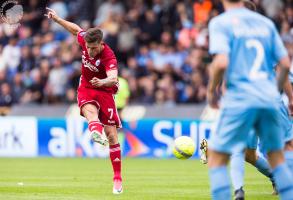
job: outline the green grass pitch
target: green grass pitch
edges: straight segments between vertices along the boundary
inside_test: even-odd
[[[69,158],[0,158],[0,200],[113,200],[169,200],[178,199],[182,200],[195,199],[210,199],[208,176],[207,166],[203,165],[197,160],[183,160],[171,159],[167,160],[145,159],[123,159],[124,194],[116,196],[112,194],[112,171],[109,159]],[[269,200],[278,198],[271,195],[272,189],[269,181],[252,167],[247,164],[245,180],[246,199],[257,200]]]

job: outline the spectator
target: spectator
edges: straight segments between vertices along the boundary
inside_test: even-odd
[[[31,55],[31,48],[30,50],[29,46],[23,46],[21,49],[21,54],[20,63],[17,69],[18,72],[22,72],[29,71],[33,69],[35,65],[34,66],[34,61],[32,56]]]
[[[96,17],[94,24],[98,26],[102,24],[109,19],[111,15],[117,15],[118,17],[122,17],[124,13],[124,9],[122,4],[116,0],[110,0],[102,3],[97,10]]]
[[[4,59],[0,62],[3,62],[5,67],[7,70],[7,74],[9,79],[10,79],[14,76],[17,71],[17,67],[19,66],[20,62],[21,55],[21,51],[19,47],[17,45],[17,37],[14,36],[9,39],[9,44],[4,47],[2,56],[3,58]]]
[[[21,98],[24,93],[25,93],[26,89],[24,86],[22,79],[22,74],[20,73],[16,73],[13,79],[12,90],[12,95],[15,103],[20,103]]]
[[[66,90],[66,103],[71,104],[77,103],[76,102],[76,97],[77,99],[76,94],[76,89],[72,88],[70,88]]]
[[[140,33],[138,36],[139,42],[142,44],[147,44],[153,41],[158,42],[159,42],[162,30],[161,28],[162,28],[158,19],[157,15],[151,10],[147,10],[142,20],[139,25]]]
[[[46,87],[46,93],[48,97],[48,102],[51,103],[60,103],[65,95],[66,91],[67,78],[67,74],[65,69],[62,65],[61,61],[59,59],[55,59],[53,64],[53,68],[49,73],[48,81]]]
[[[212,1],[210,0],[203,0],[201,1],[195,1],[193,6],[194,18],[194,23],[196,24],[198,23],[202,25],[207,23],[209,16],[210,11],[211,13],[212,5]]]
[[[42,77],[41,73],[39,69],[34,69],[31,74],[32,79],[32,83],[30,87],[27,89],[26,93],[23,98],[22,101],[22,103],[41,103],[43,102],[44,94],[44,85],[42,81]]]
[[[3,46],[1,44],[0,46],[0,61],[1,59],[0,66],[0,71],[5,70],[6,66],[6,63],[4,61],[3,52],[2,54],[3,50]]]
[[[8,82],[5,82],[0,85],[0,107],[10,107],[13,103],[14,100],[13,97],[12,93],[11,88]]]
[[[5,82],[7,82],[6,75],[6,71],[4,70],[0,70],[0,85]]]
[[[0,115],[6,116],[4,115],[6,115],[10,112],[10,108],[13,102],[13,97],[11,93],[11,89],[10,85],[6,82],[5,82],[0,85]]]
[[[265,12],[265,13],[269,18],[274,19],[275,19],[280,12],[283,8],[284,7],[284,3],[282,1],[278,0],[262,0],[262,7],[264,8]]]

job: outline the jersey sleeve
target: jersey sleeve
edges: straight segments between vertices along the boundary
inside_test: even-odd
[[[273,39],[273,56],[276,63],[280,63],[278,62],[284,57],[288,55],[288,53],[277,30],[274,24],[273,26],[273,37],[272,35]]]
[[[213,19],[209,24],[209,53],[212,54],[218,54],[223,53],[227,54],[230,53],[229,38],[229,33],[226,27],[217,19]]]
[[[118,66],[117,61],[115,58],[110,58],[112,59],[109,59],[105,61],[105,69],[106,73],[108,71],[114,70],[118,70]]]
[[[83,30],[82,30],[78,32],[77,37],[77,42],[80,44],[78,45],[82,45],[84,41],[84,36],[86,32]]]

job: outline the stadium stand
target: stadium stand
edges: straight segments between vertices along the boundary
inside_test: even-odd
[[[208,72],[207,67],[210,61],[207,51],[208,42],[207,25],[210,18],[221,13],[223,9],[219,0],[150,0],[146,1],[140,0],[130,0],[126,1],[112,0],[105,1],[99,0],[94,1],[88,0],[49,0],[44,1],[36,0],[23,0],[18,3],[23,6],[24,11],[20,28],[13,30],[5,23],[0,23],[0,114],[5,115],[9,112],[9,108],[14,105],[47,104],[71,104],[76,102],[76,95],[75,91],[78,85],[81,65],[81,54],[75,38],[69,34],[59,26],[48,21],[43,15],[47,6],[57,11],[58,15],[80,25],[84,29],[94,26],[100,26],[104,32],[106,42],[114,49],[119,61],[120,75],[128,81],[131,94],[130,99],[130,104],[158,105],[170,107],[179,104],[202,104],[205,100]],[[274,20],[288,49],[291,59],[293,55],[293,0],[257,0],[256,3],[260,12]]]

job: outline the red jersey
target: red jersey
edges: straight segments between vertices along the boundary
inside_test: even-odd
[[[96,77],[100,79],[108,78],[106,72],[112,70],[118,70],[117,60],[116,57],[111,49],[107,44],[103,43],[104,47],[104,49],[98,55],[93,58],[90,57],[87,51],[86,44],[85,39],[84,41],[84,36],[86,32],[82,30],[77,35],[77,40],[82,49],[82,71],[80,79],[80,83],[79,87],[92,88],[94,88],[98,90],[102,90],[113,94],[117,92],[118,88],[118,84],[111,87],[96,87],[92,85],[89,81],[93,78]]]

